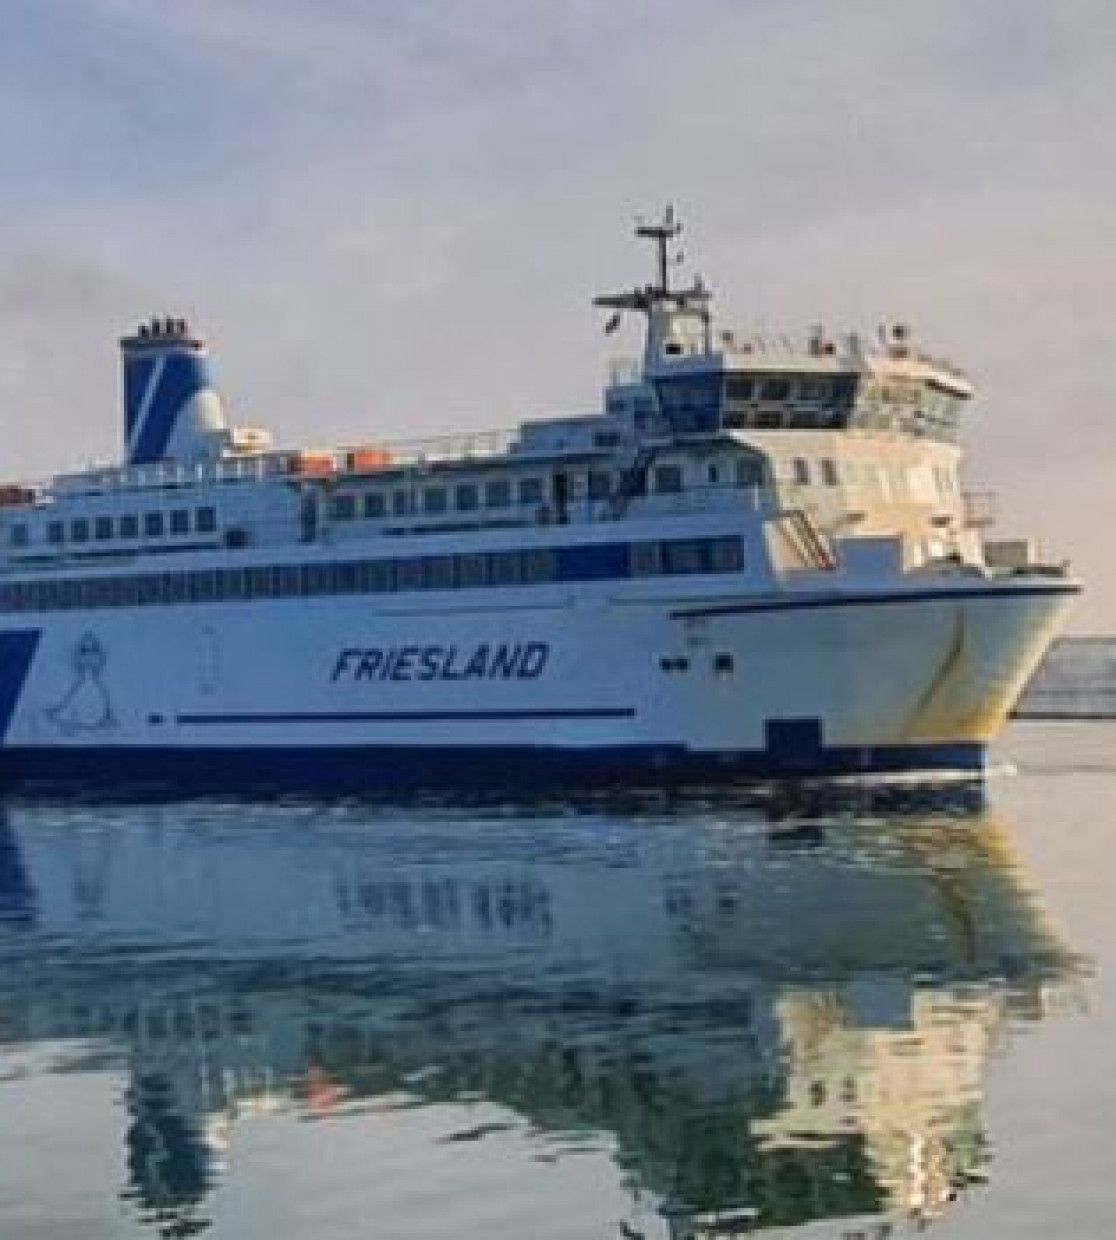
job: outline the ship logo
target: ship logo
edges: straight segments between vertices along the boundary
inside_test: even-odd
[[[91,632],[86,632],[79,639],[71,655],[72,682],[60,700],[45,710],[46,717],[65,735],[108,729],[116,726],[111,700],[102,679],[108,657],[99,638]]]

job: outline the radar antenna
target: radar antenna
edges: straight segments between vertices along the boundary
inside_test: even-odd
[[[598,295],[592,300],[595,306],[618,311],[637,311],[648,315],[658,306],[669,306],[676,309],[703,312],[710,297],[709,291],[698,278],[687,288],[671,289],[669,281],[669,271],[672,261],[668,251],[669,243],[682,233],[682,222],[677,219],[672,205],[667,205],[660,222],[648,223],[638,219],[635,230],[636,237],[653,241],[656,248],[657,283],[651,283],[626,292]],[[681,262],[681,254],[674,261]]]

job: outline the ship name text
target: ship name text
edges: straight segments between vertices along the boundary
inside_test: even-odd
[[[543,674],[550,655],[549,643],[533,641],[508,643],[485,643],[463,649],[455,645],[407,645],[395,647],[344,648],[338,653],[331,677],[331,681],[455,681],[493,679],[535,679]]]

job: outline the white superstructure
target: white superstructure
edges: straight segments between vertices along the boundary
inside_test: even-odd
[[[300,451],[274,449],[265,431],[229,427],[209,375],[205,348],[180,319],[157,320],[124,340],[125,463],[0,490],[0,754],[5,779],[104,778],[334,783],[368,787],[547,778],[701,778],[977,766],[1079,587],[1022,541],[987,543],[988,502],[960,490],[958,428],[972,387],[954,367],[925,353],[900,326],[873,342],[814,329],[802,341],[747,339],[714,328],[705,287],[671,288],[667,247],[679,229],[670,214],[638,232],[658,246],[658,281],[596,304],[647,318],[644,357],[614,367],[601,413],[436,441]]]

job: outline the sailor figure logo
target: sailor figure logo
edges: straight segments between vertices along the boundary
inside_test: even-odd
[[[86,631],[73,649],[71,660],[73,678],[63,697],[56,703],[46,709],[45,714],[63,733],[69,735],[90,731],[98,731],[116,726],[110,698],[101,678],[108,660],[103,646],[96,634]]]

